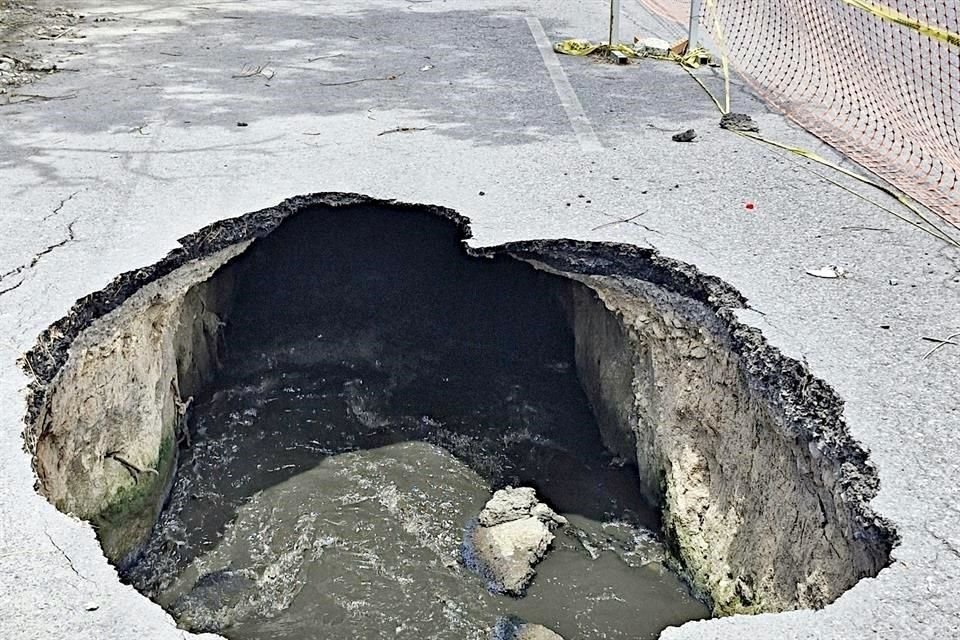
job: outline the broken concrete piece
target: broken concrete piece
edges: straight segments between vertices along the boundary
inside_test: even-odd
[[[490,527],[479,527],[473,533],[473,547],[493,590],[512,595],[521,596],[535,574],[534,566],[543,558],[554,538],[549,528],[538,518],[531,516]]]
[[[558,515],[546,504],[538,502],[534,488],[527,487],[513,488],[509,486],[495,492],[493,497],[487,503],[478,518],[480,525],[488,527],[533,515],[545,522],[552,521],[560,525],[566,524],[566,519]]]
[[[535,574],[534,567],[544,556],[554,538],[551,530],[568,522],[545,504],[538,502],[534,488],[506,488],[496,492],[480,513],[477,526],[467,531],[463,548],[464,561],[468,566],[488,579],[491,590],[520,597]]]
[[[543,625],[527,623],[520,619],[513,617],[500,617],[490,636],[491,640],[564,640],[561,636]]]
[[[562,526],[568,523],[567,519],[553,511],[550,507],[543,503],[537,503],[530,511],[531,515],[539,519],[553,529],[555,524],[556,525]]]
[[[525,487],[515,488],[509,487],[496,491],[493,496],[486,504],[480,514],[478,520],[482,526],[487,527],[529,516],[532,508],[538,503],[534,488]]]
[[[638,54],[646,56],[654,56],[665,57],[669,55],[670,51],[670,43],[662,39],[654,37],[644,37],[646,38],[635,37],[634,42],[634,47]]]
[[[722,116],[720,123],[720,127],[726,129],[734,131],[750,132],[759,133],[759,127],[752,119],[749,115],[738,113],[727,113]]]

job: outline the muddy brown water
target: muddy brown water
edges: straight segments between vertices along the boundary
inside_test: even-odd
[[[125,572],[125,579],[169,610],[186,629],[216,631],[235,639],[394,638],[485,639],[499,617],[511,616],[550,627],[567,638],[655,638],[664,627],[709,615],[666,565],[656,510],[640,495],[635,467],[608,454],[576,375],[572,340],[551,279],[516,261],[469,259],[452,239],[451,228],[433,219],[407,220],[361,208],[347,229],[317,215],[296,217],[232,266],[237,283],[236,306],[226,332],[227,355],[216,383],[195,403],[191,420],[192,442],[180,452],[180,467],[167,504],[139,561]],[[571,521],[557,536],[525,598],[496,595],[460,562],[463,534],[495,489],[508,485],[535,487],[540,498]]]

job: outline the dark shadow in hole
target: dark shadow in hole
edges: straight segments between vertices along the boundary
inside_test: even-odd
[[[192,446],[182,451],[180,468],[171,498],[173,517],[163,514],[145,550],[145,566],[134,566],[127,578],[142,591],[154,594],[164,576],[179,571],[218,545],[225,528],[252,497],[320,465],[331,456],[352,451],[378,449],[406,441],[423,441],[443,448],[474,470],[494,489],[509,485],[535,487],[541,499],[557,510],[596,522],[619,521],[656,532],[660,514],[641,495],[636,467],[608,453],[576,372],[573,337],[561,296],[571,282],[536,270],[528,264],[505,255],[485,259],[467,255],[458,225],[429,212],[401,211],[361,204],[344,209],[313,207],[295,214],[214,277],[235,284],[233,307],[224,332],[225,355],[218,378],[195,403],[191,420]],[[150,566],[160,556],[166,557],[161,572]]]

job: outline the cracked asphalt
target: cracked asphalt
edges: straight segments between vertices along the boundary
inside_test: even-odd
[[[651,61],[623,67],[577,58],[544,58],[536,45],[537,24],[550,39],[603,36],[604,1],[466,0],[237,1],[99,4],[82,0],[72,6],[86,17],[71,32],[43,44],[64,70],[22,90],[25,101],[0,106],[0,628],[1,639],[186,638],[161,609],[118,581],[88,525],[60,513],[34,492],[35,479],[21,441],[25,377],[15,362],[42,329],[66,313],[75,299],[103,287],[117,274],[159,260],[183,236],[211,222],[268,206],[297,194],[337,190],[450,207],[471,219],[476,246],[538,238],[608,240],[649,246],[730,282],[746,296],[752,309],[738,312],[787,354],[804,360],[846,400],[845,415],[853,435],[867,447],[880,472],[881,490],[872,505],[896,524],[902,539],[891,566],[824,609],[696,622],[663,632],[663,639],[960,638],[960,430],[957,406],[960,346],[930,342],[960,332],[960,253],[855,195],[898,206],[837,175],[847,192],[823,178],[824,169],[718,128],[719,113],[700,87],[675,65]],[[850,164],[764,106],[735,80],[732,107],[753,116],[765,135]],[[624,0],[623,38],[676,29]],[[842,266],[848,277],[834,280],[812,278],[806,270]],[[673,143],[671,134],[693,127],[700,135],[694,143]],[[712,69],[698,74],[716,91],[722,86]]]

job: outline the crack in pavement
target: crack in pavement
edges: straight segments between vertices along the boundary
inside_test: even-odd
[[[50,542],[67,562],[72,572],[80,578],[86,581],[90,582],[90,579],[80,573],[76,568],[72,560],[62,547],[56,543],[52,537],[48,532],[44,532]]]
[[[74,198],[80,192],[79,190],[74,192],[67,197],[61,200],[58,206],[53,209],[52,212],[43,217],[40,221],[45,221],[57,215],[61,211],[65,204]]]
[[[23,264],[0,275],[0,282],[11,276],[19,274],[28,269],[32,269],[42,258],[50,253],[76,239],[74,228],[79,219],[75,219],[67,225],[67,237],[60,241],[53,244],[49,245],[39,252],[35,254],[29,263]],[[24,280],[22,279],[16,284],[1,290],[0,295],[3,295],[18,288],[23,284]]]
[[[68,236],[62,240],[47,247],[35,255],[30,262],[27,268],[32,268],[39,262],[42,257],[51,253],[56,249],[61,247],[74,240],[75,240],[75,234],[73,228],[78,219],[75,219],[67,225]]]
[[[945,537],[940,535],[934,531],[932,529],[929,525],[925,525],[926,532],[940,543],[953,555],[960,560],[960,549],[955,544]]]
[[[75,236],[73,228],[78,219],[75,219],[67,225],[67,237],[59,242],[49,245],[39,252],[35,254],[29,263],[22,264],[1,274],[0,275],[0,283],[8,278],[19,274],[26,270],[34,267],[44,256],[74,240]],[[61,199],[58,205],[49,213],[42,218],[41,223],[59,214],[65,205],[81,192],[77,190],[65,198]],[[0,289],[0,296],[10,292],[18,288],[26,281],[22,279],[15,284],[6,288]]]
[[[0,295],[2,295],[18,288],[23,284],[24,280],[19,280],[16,284],[6,288],[2,289],[0,289]]]

